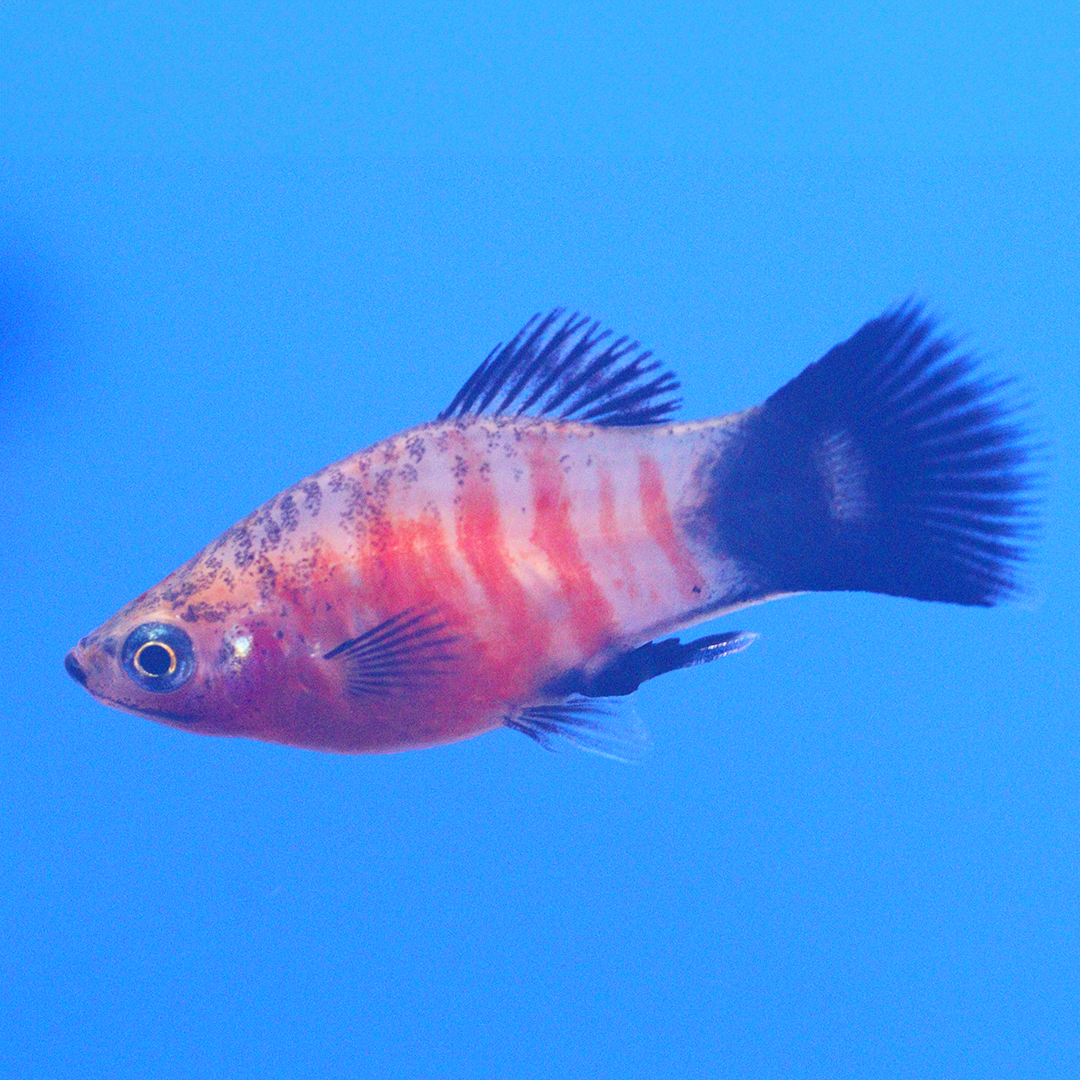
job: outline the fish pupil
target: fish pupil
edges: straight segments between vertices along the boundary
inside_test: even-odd
[[[159,643],[148,643],[139,650],[136,659],[137,665],[145,674],[159,677],[169,673],[175,667],[175,655],[171,649]]]

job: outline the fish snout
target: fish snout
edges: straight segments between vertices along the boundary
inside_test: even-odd
[[[85,687],[87,683],[87,674],[77,659],[75,650],[71,650],[66,656],[64,662],[64,666],[67,672],[76,682]]]

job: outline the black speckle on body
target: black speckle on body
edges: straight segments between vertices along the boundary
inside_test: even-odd
[[[304,509],[313,517],[317,517],[321,508],[322,490],[320,484],[314,480],[305,481],[301,486],[304,494],[303,505]]]
[[[162,600],[169,604],[175,609],[183,606],[189,597],[193,595],[197,590],[195,583],[187,576],[183,576],[172,586],[161,590],[160,596]]]
[[[273,517],[272,508],[268,507],[257,514],[253,522],[254,526],[263,529],[263,534],[259,545],[260,555],[275,550],[279,543],[281,536],[281,529]]]
[[[281,527],[268,511],[264,525],[265,534],[261,546],[262,551],[274,550],[281,542],[282,532]]]
[[[406,445],[406,449],[411,459],[418,464],[422,459],[426,450],[425,440],[422,436],[414,435],[407,440]]]
[[[376,474],[374,485],[374,496],[381,502],[388,496],[392,480],[394,473],[394,469],[384,469]]]
[[[282,527],[288,532],[293,532],[298,527],[300,519],[300,512],[296,505],[295,498],[291,492],[282,497],[280,508],[282,523]]]
[[[254,561],[253,544],[249,528],[246,524],[235,526],[230,530],[233,547],[233,562],[237,569],[243,570]]]
[[[190,623],[194,623],[202,620],[208,622],[223,622],[228,616],[229,606],[225,604],[212,604],[205,602],[198,602],[187,606],[180,616],[183,621]]]
[[[345,492],[340,521],[344,526],[358,519],[367,517],[369,501],[368,493],[363,483],[356,479],[344,476],[341,483],[336,490]]]
[[[273,598],[277,576],[277,572],[271,561],[263,555],[259,560],[257,566],[257,587],[261,600],[268,601]]]

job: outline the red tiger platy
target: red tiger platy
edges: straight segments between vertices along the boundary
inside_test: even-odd
[[[984,606],[1011,595],[1031,518],[1030,446],[995,383],[978,376],[972,358],[957,356],[918,307],[908,304],[870,322],[758,407],[717,419],[675,423],[677,380],[645,352],[578,316],[535,318],[508,344],[494,350],[439,418],[354,454],[279,494],[80,642],[65,659],[68,672],[103,703],[183,729],[339,752],[387,752],[447,743],[508,725],[549,746],[557,735],[613,756],[632,756],[641,730],[609,706],[654,676],[739,651],[753,635],[730,631],[685,642],[663,636],[752,604],[803,591],[857,590]]]

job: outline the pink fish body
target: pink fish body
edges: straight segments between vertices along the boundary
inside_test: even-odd
[[[1022,435],[967,360],[953,359],[916,308],[900,308],[874,321],[755,410],[718,419],[673,423],[675,379],[624,340],[609,344],[594,324],[554,313],[491,354],[440,419],[376,443],[282,492],[82,640],[65,661],[69,672],[103,703],[188,730],[346,753],[387,752],[457,741],[508,724],[547,744],[559,734],[593,749],[625,754],[636,729],[621,729],[609,704],[655,675],[738,651],[752,638],[734,631],[685,643],[657,638],[750,604],[808,589],[863,589],[985,605],[1009,594],[1025,515]]]

